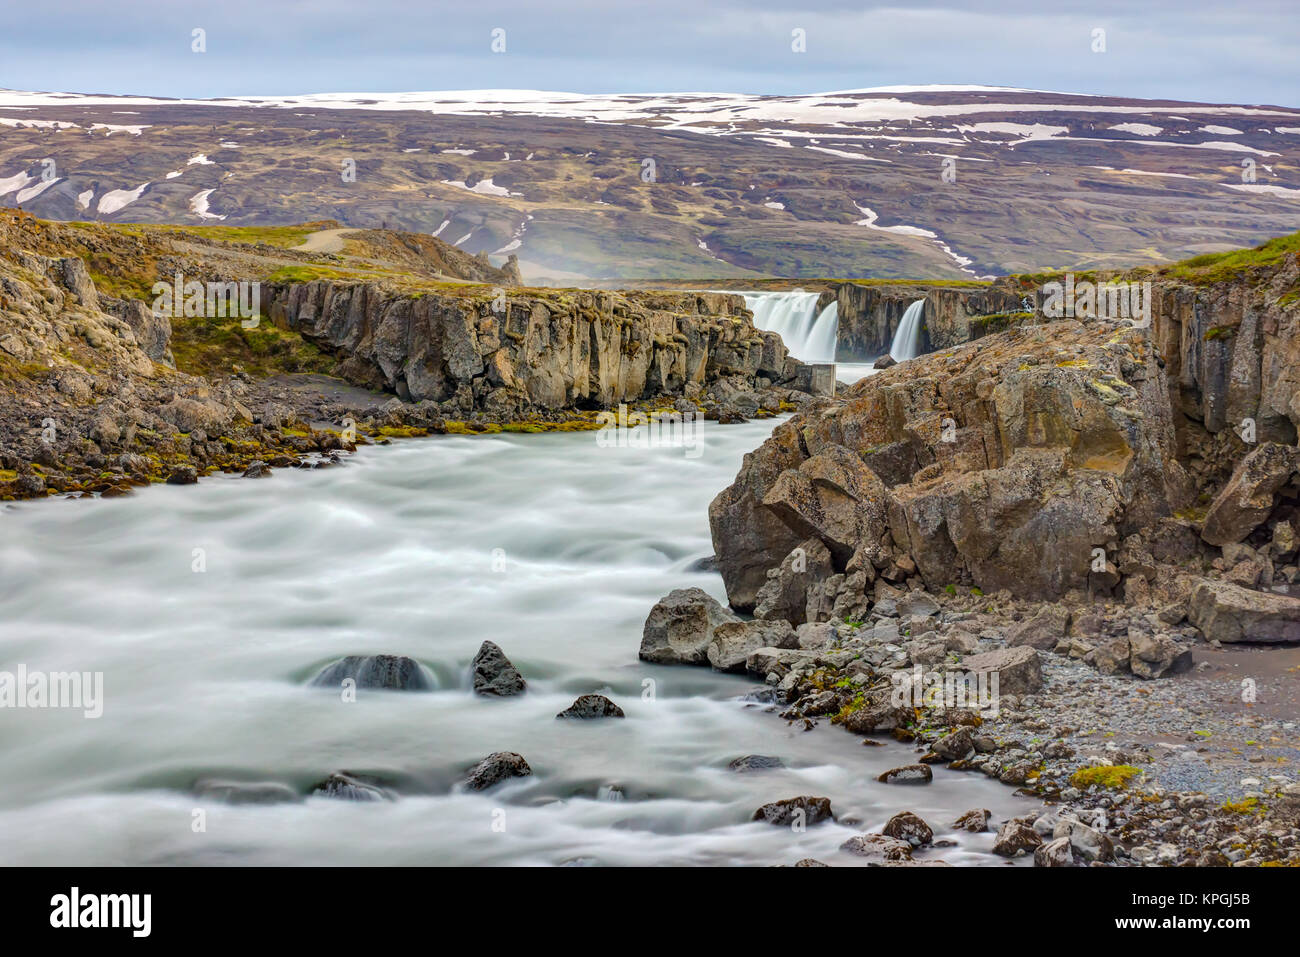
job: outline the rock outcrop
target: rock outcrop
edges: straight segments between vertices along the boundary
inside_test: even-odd
[[[836,301],[839,321],[837,354],[840,361],[863,361],[888,351],[903,314],[918,299],[925,299],[923,340],[927,351],[958,345],[980,337],[988,323],[988,317],[1018,313],[1025,308],[1025,295],[1006,284],[994,284],[990,286],[934,283],[917,284],[893,283],[868,285],[845,281],[834,286],[833,291],[823,294],[821,305]]]
[[[486,289],[412,294],[369,283],[320,281],[272,286],[264,296],[271,319],[341,358],[340,373],[356,384],[396,392],[401,399],[452,402],[463,411],[481,410],[508,415],[531,409],[602,408],[659,395],[682,395],[688,386],[703,386],[735,376],[751,387],[796,382],[802,365],[790,357],[778,334],[755,329],[740,297],[726,294],[641,292],[610,293],[530,291],[522,294]]]
[[[1143,332],[1122,325],[1059,323],[1010,331],[879,372],[854,386],[839,404],[815,404],[778,428],[764,445],[746,457],[735,482],[709,506],[713,541],[730,602],[737,610],[753,609],[769,574],[803,541],[815,537],[829,549],[838,572],[858,571],[855,588],[881,577],[896,583],[915,577],[932,591],[956,583],[1048,600],[1075,588],[1113,588],[1122,578],[1113,565],[1123,537],[1156,521],[1184,503],[1190,486],[1175,457],[1175,437],[1165,375]]]

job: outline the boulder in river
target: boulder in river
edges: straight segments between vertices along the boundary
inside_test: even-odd
[[[557,719],[591,719],[611,717],[620,718],[626,717],[623,710],[617,705],[605,696],[597,694],[587,694],[577,698],[570,707],[556,715]]]
[[[893,815],[882,829],[882,834],[888,837],[904,840],[914,847],[932,843],[934,835],[932,830],[924,820],[914,813],[906,811]]]
[[[728,770],[742,773],[747,772],[780,769],[785,767],[780,758],[774,756],[758,755],[750,755],[741,756],[728,764]]]
[[[476,694],[491,696],[512,696],[522,693],[526,687],[526,682],[498,645],[491,641],[484,641],[480,647],[472,662],[473,688]]]
[[[912,854],[912,846],[906,841],[880,834],[864,834],[849,839],[840,846],[840,850],[868,859],[868,863],[875,864],[910,861]]]
[[[954,829],[977,833],[987,831],[990,812],[986,809],[972,809],[961,815],[953,824]]]
[[[654,605],[645,623],[639,656],[642,660],[660,664],[707,664],[706,651],[714,636],[714,629],[723,623],[740,621],[738,617],[700,588],[675,589]]]
[[[751,820],[760,821],[779,826],[788,826],[798,823],[808,826],[834,819],[829,798],[804,795],[769,803],[762,806],[755,811]]]
[[[484,790],[493,786],[503,780],[513,777],[524,777],[532,774],[531,768],[522,755],[512,752],[495,752],[484,758],[468,772],[466,786],[471,790]]]
[[[347,679],[354,680],[357,688],[399,690],[429,691],[434,689],[434,683],[421,665],[413,659],[404,656],[382,655],[367,656],[348,656],[324,668],[311,682],[312,686],[337,688]]]
[[[927,765],[921,764],[914,764],[891,769],[878,776],[877,780],[883,783],[902,784],[929,784],[933,778],[933,773]]]
[[[1031,825],[1018,820],[1009,820],[1002,824],[998,830],[992,850],[996,854],[1006,857],[1015,857],[1021,854],[1032,852],[1044,842]]]

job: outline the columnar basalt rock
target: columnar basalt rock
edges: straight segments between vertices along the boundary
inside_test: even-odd
[[[272,320],[341,357],[340,373],[357,384],[396,392],[402,399],[444,401],[462,397],[469,408],[503,412],[542,409],[607,407],[657,395],[682,395],[688,386],[705,386],[729,376],[741,376],[751,388],[764,384],[795,384],[800,368],[776,334],[755,329],[740,297],[726,294],[642,292],[610,293],[534,290],[507,295],[489,290],[414,294],[368,283],[320,281],[273,286],[265,297]]]

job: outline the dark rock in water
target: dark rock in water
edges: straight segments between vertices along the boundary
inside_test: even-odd
[[[990,813],[987,809],[973,809],[961,815],[952,825],[956,829],[971,832],[983,832],[987,830]]]
[[[905,841],[879,834],[866,834],[853,837],[840,846],[840,850],[862,857],[868,858],[871,863],[883,865],[888,862],[911,861],[911,845]]]
[[[687,569],[688,572],[712,572],[717,571],[718,567],[717,559],[715,555],[709,555],[709,556],[699,559],[692,563]]]
[[[198,483],[198,474],[196,468],[189,466],[183,466],[176,469],[170,474],[166,480],[166,484],[175,485],[185,485]]]
[[[732,761],[728,766],[729,771],[744,772],[784,768],[784,764],[778,757],[761,755],[746,755]]]
[[[248,478],[254,478],[269,477],[272,472],[265,462],[259,460],[251,463],[243,473],[243,477]]]
[[[887,353],[877,358],[873,364],[873,369],[886,369],[898,363]]]
[[[815,859],[809,858],[805,858],[797,862],[791,866],[798,867],[828,867],[831,866]]]
[[[609,699],[602,695],[594,694],[581,695],[567,710],[556,715],[557,719],[586,719],[610,717],[625,718],[623,710]]]
[[[473,688],[476,694],[494,696],[510,696],[522,693],[526,687],[526,683],[499,646],[490,641],[484,641],[472,662],[473,678]]]
[[[764,805],[754,812],[751,820],[760,821],[779,826],[787,826],[799,821],[808,826],[834,819],[830,800],[824,797],[800,796]]]
[[[902,812],[893,816],[882,829],[882,835],[906,841],[914,847],[929,844],[933,841],[933,831],[922,818],[911,812]]]
[[[381,788],[361,780],[345,772],[337,772],[313,788],[313,795],[353,801],[377,801],[392,800],[391,795]]]
[[[311,682],[312,686],[338,688],[345,679],[354,679],[358,688],[425,691],[434,689],[433,683],[419,663],[409,657],[388,655],[349,656],[326,667]]]
[[[287,785],[277,782],[246,782],[212,779],[200,779],[193,784],[192,792],[199,798],[219,801],[230,804],[267,804],[299,802],[302,798],[298,793]]]
[[[883,783],[904,784],[927,784],[931,782],[933,775],[931,769],[925,764],[914,764],[889,770],[878,776],[877,780]]]
[[[484,790],[510,777],[524,777],[532,774],[531,768],[527,762],[520,754],[512,752],[496,752],[487,756],[469,771],[466,784],[470,790]]]

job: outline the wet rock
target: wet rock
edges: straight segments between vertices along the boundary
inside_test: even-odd
[[[714,631],[719,625],[741,620],[700,588],[686,588],[672,591],[654,606],[645,622],[639,656],[642,660],[662,664],[707,664],[707,647],[714,638]]]
[[[738,773],[779,769],[786,767],[779,757],[759,755],[745,755],[730,762],[727,769]]]
[[[347,679],[353,680],[357,688],[393,690],[428,691],[434,690],[434,683],[420,664],[413,659],[404,656],[382,655],[367,656],[349,656],[325,667],[311,682],[311,686],[337,688]]]
[[[800,796],[766,804],[754,812],[751,820],[760,821],[779,826],[788,826],[795,824],[809,826],[833,819],[831,803],[827,797]]]
[[[828,867],[831,866],[815,859],[809,858],[805,858],[797,862],[791,866],[798,867]]]
[[[922,818],[911,812],[900,812],[889,819],[882,829],[882,835],[905,841],[914,847],[930,844],[933,840],[933,831]]]
[[[388,792],[372,783],[363,780],[346,772],[338,772],[316,785],[312,792],[314,796],[318,796],[350,801],[365,802],[392,800],[392,796]]]
[[[483,641],[471,664],[474,693],[487,696],[511,696],[523,693],[526,688],[526,682],[498,645],[490,641]]]
[[[1207,641],[1232,642],[1300,642],[1300,599],[1272,593],[1259,592],[1221,581],[1201,579],[1193,589],[1189,605],[1188,619],[1204,636]]]
[[[173,485],[188,485],[197,483],[198,479],[198,474],[196,468],[189,466],[183,466],[175,469],[169,474],[166,480],[166,484]]]
[[[1011,820],[1004,823],[998,830],[992,850],[996,854],[1006,857],[1015,857],[1021,854],[1031,852],[1043,843],[1042,839],[1030,825],[1018,820]]]
[[[531,776],[532,769],[522,755],[512,752],[495,752],[484,758],[467,773],[466,787],[475,791],[485,790],[508,778]]]
[[[954,829],[977,833],[987,831],[990,812],[986,809],[972,809],[961,815],[953,824]]]
[[[592,719],[612,717],[617,718],[625,717],[623,710],[608,698],[598,694],[588,694],[578,697],[570,707],[556,715],[557,719]]]
[[[878,776],[877,780],[884,783],[912,785],[921,784],[928,784],[932,781],[933,773],[928,765],[920,764],[913,764],[891,769]]]
[[[251,463],[243,473],[243,477],[248,478],[257,478],[268,477],[272,474],[269,466],[264,462],[259,460]]]
[[[852,837],[840,846],[840,850],[867,859],[870,864],[884,864],[888,862],[902,862],[911,860],[912,846],[906,841],[880,834],[867,834]]]
[[[798,647],[796,633],[788,621],[767,621],[756,619],[751,621],[738,621],[720,624],[714,630],[714,636],[706,651],[708,661],[717,670],[731,672],[743,671],[749,655],[760,648],[773,647],[784,649],[794,649]]]
[[[868,705],[850,713],[841,720],[842,726],[851,733],[863,735],[890,731],[903,726],[916,718],[910,708],[896,706],[888,702],[877,705]]]
[[[1032,647],[1022,646],[994,650],[966,657],[961,664],[962,669],[978,678],[982,675],[987,676],[988,688],[993,689],[993,675],[997,676],[997,693],[1001,695],[1014,694],[1018,695],[1034,693],[1044,688],[1038,651]]]

